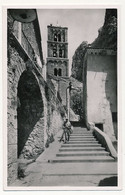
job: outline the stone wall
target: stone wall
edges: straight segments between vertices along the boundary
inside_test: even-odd
[[[62,100],[62,104],[65,105],[66,105],[66,90],[69,85],[69,78],[68,78],[64,80],[60,80],[59,83],[59,93]]]
[[[8,91],[7,98],[8,102],[7,105],[7,109],[8,118],[7,122],[8,130],[7,134],[8,140],[8,178],[8,185],[11,185],[18,176],[18,162],[23,159],[28,160],[37,158],[38,155],[44,151],[48,137],[52,134],[54,136],[60,129],[62,125],[62,116],[64,115],[65,111],[62,106],[55,94],[45,81],[42,76],[42,72],[37,67],[38,64],[36,64],[36,68],[33,60],[28,57],[24,47],[29,49],[26,51],[32,52],[33,48],[30,48],[28,42],[24,42],[22,46],[16,36],[18,33],[18,22],[15,27],[13,20],[8,11],[8,54],[7,73],[8,77],[7,90]],[[36,38],[36,34],[34,34],[34,25],[28,24],[26,29],[27,36],[31,36],[31,40],[35,49],[37,54],[39,47],[37,47]]]
[[[42,68],[43,64],[42,52],[41,43],[41,39],[38,32],[36,32],[38,27],[36,26],[36,22],[27,23],[23,23],[16,21],[13,22],[13,27],[12,31],[19,41],[23,46],[24,48],[28,53],[31,58],[35,60],[33,61],[38,63],[37,64]],[[38,38],[39,40],[39,41],[37,40]],[[31,49],[32,47],[32,51]]]
[[[39,48],[37,42],[37,37],[35,35],[35,31],[33,22],[31,23],[22,23],[22,29],[28,40],[32,46],[35,52],[39,57],[40,55],[40,53]],[[41,41],[40,39],[39,41]]]
[[[26,70],[26,64],[24,60],[20,56],[16,49],[8,45],[9,52],[8,65],[8,87],[7,85],[8,91],[8,183],[12,183],[17,176],[17,163],[18,157],[23,158],[29,159],[35,157],[43,151],[44,147],[44,142],[45,120],[46,116],[43,101],[41,95],[40,97],[41,92],[34,76],[32,77],[35,79],[22,78],[24,73]]]
[[[47,140],[52,133],[53,137],[62,127],[63,119],[64,114],[65,116],[65,111],[62,105],[51,89],[47,87],[46,91],[45,89],[47,101],[47,132],[46,130],[47,134],[47,137],[46,142]]]
[[[7,54],[9,55],[8,62],[8,70],[7,68],[8,74],[7,92],[8,91],[7,97],[8,95],[7,99],[8,121],[7,119],[8,127],[8,134],[7,132],[8,140],[8,181],[9,183],[14,181],[17,176],[17,106],[18,102],[17,95],[17,87],[19,79],[19,78],[21,74],[25,68],[25,62],[20,57],[18,53],[15,48],[12,48],[10,44],[8,47],[8,49],[9,53]]]

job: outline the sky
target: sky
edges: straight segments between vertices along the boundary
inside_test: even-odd
[[[72,60],[73,54],[74,56],[75,51],[78,47],[83,41],[87,41],[88,43],[92,43],[98,35],[98,29],[103,26],[105,14],[105,9],[37,9],[38,17],[40,26],[42,41],[43,54],[45,62],[46,62],[47,54],[47,25],[53,24],[51,25],[56,26],[68,27],[68,51],[69,65],[71,69]]]

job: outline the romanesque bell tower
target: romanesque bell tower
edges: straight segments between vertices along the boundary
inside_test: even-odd
[[[48,35],[47,48],[48,52],[47,57],[47,73],[53,75],[57,76],[68,77],[69,75],[69,68],[68,51],[68,47],[67,34],[68,28],[66,27],[62,27],[49,25],[48,28]]]

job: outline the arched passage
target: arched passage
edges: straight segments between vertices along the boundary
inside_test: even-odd
[[[18,124],[18,157],[30,159],[35,157],[43,151],[44,137],[44,111],[43,102],[39,86],[37,81],[34,75],[31,71],[24,71],[20,78],[18,85],[18,94],[17,92],[18,100],[17,114]]]

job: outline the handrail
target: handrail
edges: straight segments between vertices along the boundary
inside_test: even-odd
[[[103,146],[105,147],[108,152],[110,152],[110,155],[115,159],[117,159],[117,153],[109,137],[106,133],[102,132],[101,130],[96,127],[94,127],[93,130],[93,134],[95,135],[102,145]]]

